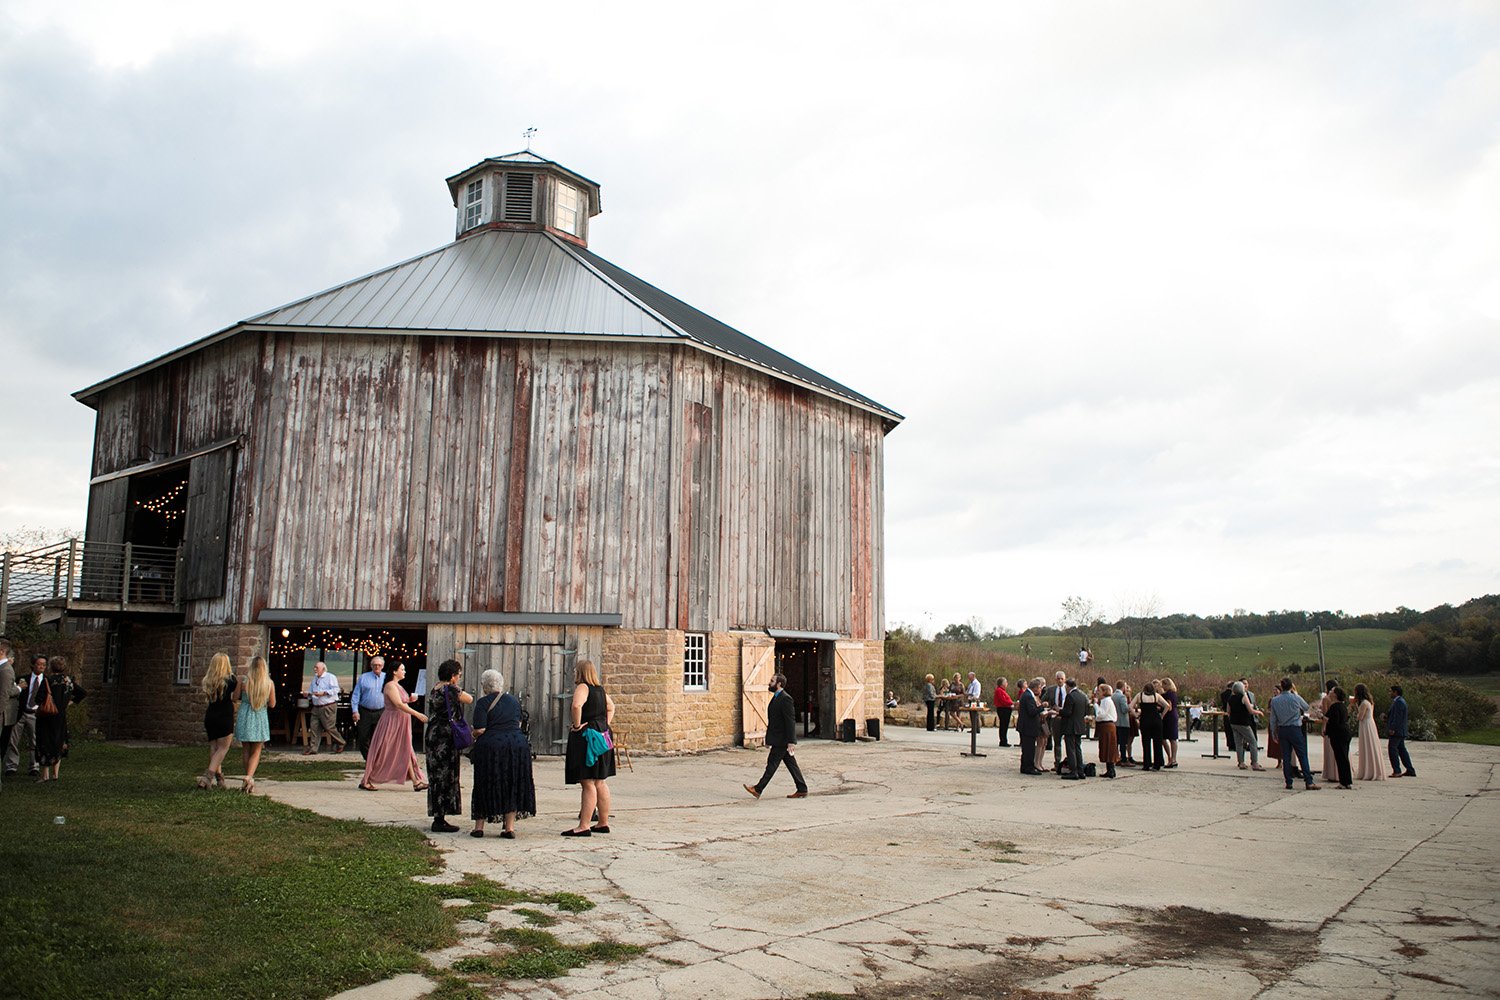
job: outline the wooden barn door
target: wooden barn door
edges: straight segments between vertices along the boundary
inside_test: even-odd
[[[834,643],[835,653],[835,698],[837,709],[837,723],[841,725],[845,719],[855,719],[856,731],[861,723],[864,712],[865,678],[864,661],[864,644],[860,641],[839,640]]]
[[[566,736],[566,702],[571,694],[572,660],[575,653],[558,644],[470,642],[465,677],[466,690],[479,693],[479,675],[486,669],[497,669],[505,679],[505,689],[517,698],[529,716],[530,739],[534,753],[541,755],[556,755],[564,753]]]
[[[742,701],[743,744],[747,746],[761,744],[765,740],[770,694],[767,688],[775,672],[775,642],[769,636],[744,636],[741,641]]]

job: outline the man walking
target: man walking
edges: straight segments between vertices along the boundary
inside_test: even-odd
[[[46,700],[41,693],[48,661],[45,656],[38,655],[33,657],[32,672],[22,686],[17,721],[5,759],[4,774],[11,775],[17,772],[21,755],[26,754],[30,776],[39,775],[39,765],[35,755],[36,717],[37,699]]]
[[[1308,710],[1308,705],[1295,691],[1289,678],[1283,678],[1280,682],[1281,693],[1272,698],[1270,704],[1270,724],[1275,730],[1281,745],[1282,763],[1286,789],[1291,790],[1297,773],[1294,754],[1300,764],[1302,777],[1307,790],[1319,790],[1321,786],[1314,782],[1310,767],[1305,733],[1303,729],[1303,719]]]
[[[317,754],[320,750],[325,732],[337,752],[342,752],[346,745],[337,728],[337,701],[340,689],[337,678],[327,672],[326,662],[318,661],[315,665],[313,677],[309,685],[310,711],[308,742],[303,754]]]
[[[1019,716],[1017,724],[1021,750],[1020,771],[1023,775],[1039,775],[1044,773],[1036,766],[1042,730],[1042,708],[1039,698],[1043,680],[1039,677],[1031,680],[1022,691],[1019,704]]]
[[[778,672],[772,679],[768,689],[772,692],[767,714],[767,728],[765,740],[769,753],[765,770],[758,784],[742,786],[755,798],[759,799],[779,766],[784,763],[797,788],[788,798],[805,798],[808,794],[808,788],[795,758],[795,709],[792,697],[785,691],[786,677]]]
[[[0,638],[0,700],[0,712],[4,714],[0,721],[0,760],[8,757],[11,740],[20,712],[20,688],[17,684],[13,661],[14,653],[11,642]]]
[[[1089,697],[1078,688],[1076,679],[1067,679],[1066,684],[1066,694],[1060,717],[1065,742],[1069,773],[1061,776],[1069,780],[1080,780],[1085,777],[1082,756],[1081,742],[1087,731],[1087,719],[1092,711]]]
[[[1388,753],[1393,777],[1416,777],[1405,743],[1408,733],[1409,708],[1403,697],[1403,689],[1398,685],[1392,685],[1389,689],[1392,699],[1387,715]]]
[[[1048,728],[1052,741],[1054,764],[1052,770],[1056,773],[1061,773],[1063,756],[1062,723],[1061,712],[1066,699],[1066,673],[1058,670],[1054,676],[1054,683],[1046,688],[1043,698],[1047,711]]]
[[[352,720],[356,727],[356,743],[362,757],[367,758],[373,733],[384,708],[383,688],[385,683],[383,673],[385,662],[382,656],[374,656],[369,661],[369,670],[357,679],[351,697],[351,708]]]

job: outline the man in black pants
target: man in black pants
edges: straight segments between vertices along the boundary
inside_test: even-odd
[[[792,697],[785,691],[786,677],[778,672],[772,679],[768,689],[773,693],[768,707],[765,743],[769,749],[767,765],[759,782],[755,785],[744,785],[745,790],[758,800],[772,778],[778,766],[784,763],[796,786],[796,791],[787,798],[802,798],[808,796],[808,788],[794,756],[796,740],[795,733],[795,709]]]
[[[1085,778],[1081,744],[1087,732],[1087,720],[1091,714],[1091,705],[1088,695],[1078,688],[1076,679],[1068,678],[1065,685],[1066,694],[1060,716],[1062,732],[1065,740],[1068,773],[1062,775],[1064,779],[1079,780]]]
[[[1019,698],[1019,715],[1017,726],[1021,751],[1020,760],[1020,772],[1024,775],[1039,775],[1043,773],[1036,765],[1037,746],[1042,729],[1042,709],[1038,696],[1041,686],[1041,679],[1037,678],[1027,683]]]
[[[356,727],[356,742],[362,757],[367,758],[371,739],[384,707],[383,688],[386,682],[383,672],[385,663],[382,656],[374,656],[369,661],[369,670],[356,680],[351,695],[352,720]]]

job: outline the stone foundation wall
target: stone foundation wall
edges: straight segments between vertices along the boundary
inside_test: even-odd
[[[864,656],[865,686],[865,711],[858,727],[862,734],[866,729],[866,720],[884,718],[885,679],[884,640],[866,640]]]
[[[683,690],[683,664],[684,632],[675,630],[607,630],[604,634],[603,668],[605,685],[616,705],[616,724],[631,749],[647,752],[682,753],[734,746],[740,735],[739,640],[733,633],[715,632],[708,635],[707,670],[707,691]]]
[[[97,688],[107,696],[100,707],[108,722],[99,727],[111,738],[136,738],[185,743],[203,742],[204,701],[198,687],[215,652],[228,653],[238,676],[244,673],[245,661],[264,650],[264,629],[257,625],[217,625],[193,627],[189,683],[179,685],[175,680],[180,627],[174,626],[131,626],[120,632],[120,660],[115,683]],[[102,679],[104,638],[99,636],[95,675]]]

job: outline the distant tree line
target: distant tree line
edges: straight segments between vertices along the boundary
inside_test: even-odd
[[[1329,631],[1354,628],[1409,629],[1450,607],[1445,605],[1424,614],[1407,607],[1373,614],[1350,615],[1342,611],[1271,611],[1260,613],[1238,609],[1229,614],[1204,616],[1185,614],[1158,616],[1122,614],[1110,621],[1097,620],[1087,623],[1089,637],[1126,639],[1140,632],[1144,624],[1157,639],[1230,639],[1272,634],[1300,633],[1319,627]],[[1024,637],[1078,634],[1080,622],[1074,617],[1056,625],[1029,628],[1019,634]]]
[[[1500,671],[1500,595],[1486,595],[1455,607],[1445,604],[1431,610],[1394,640],[1391,655],[1392,667],[1403,673],[1427,672],[1450,674],[1474,674]]]

